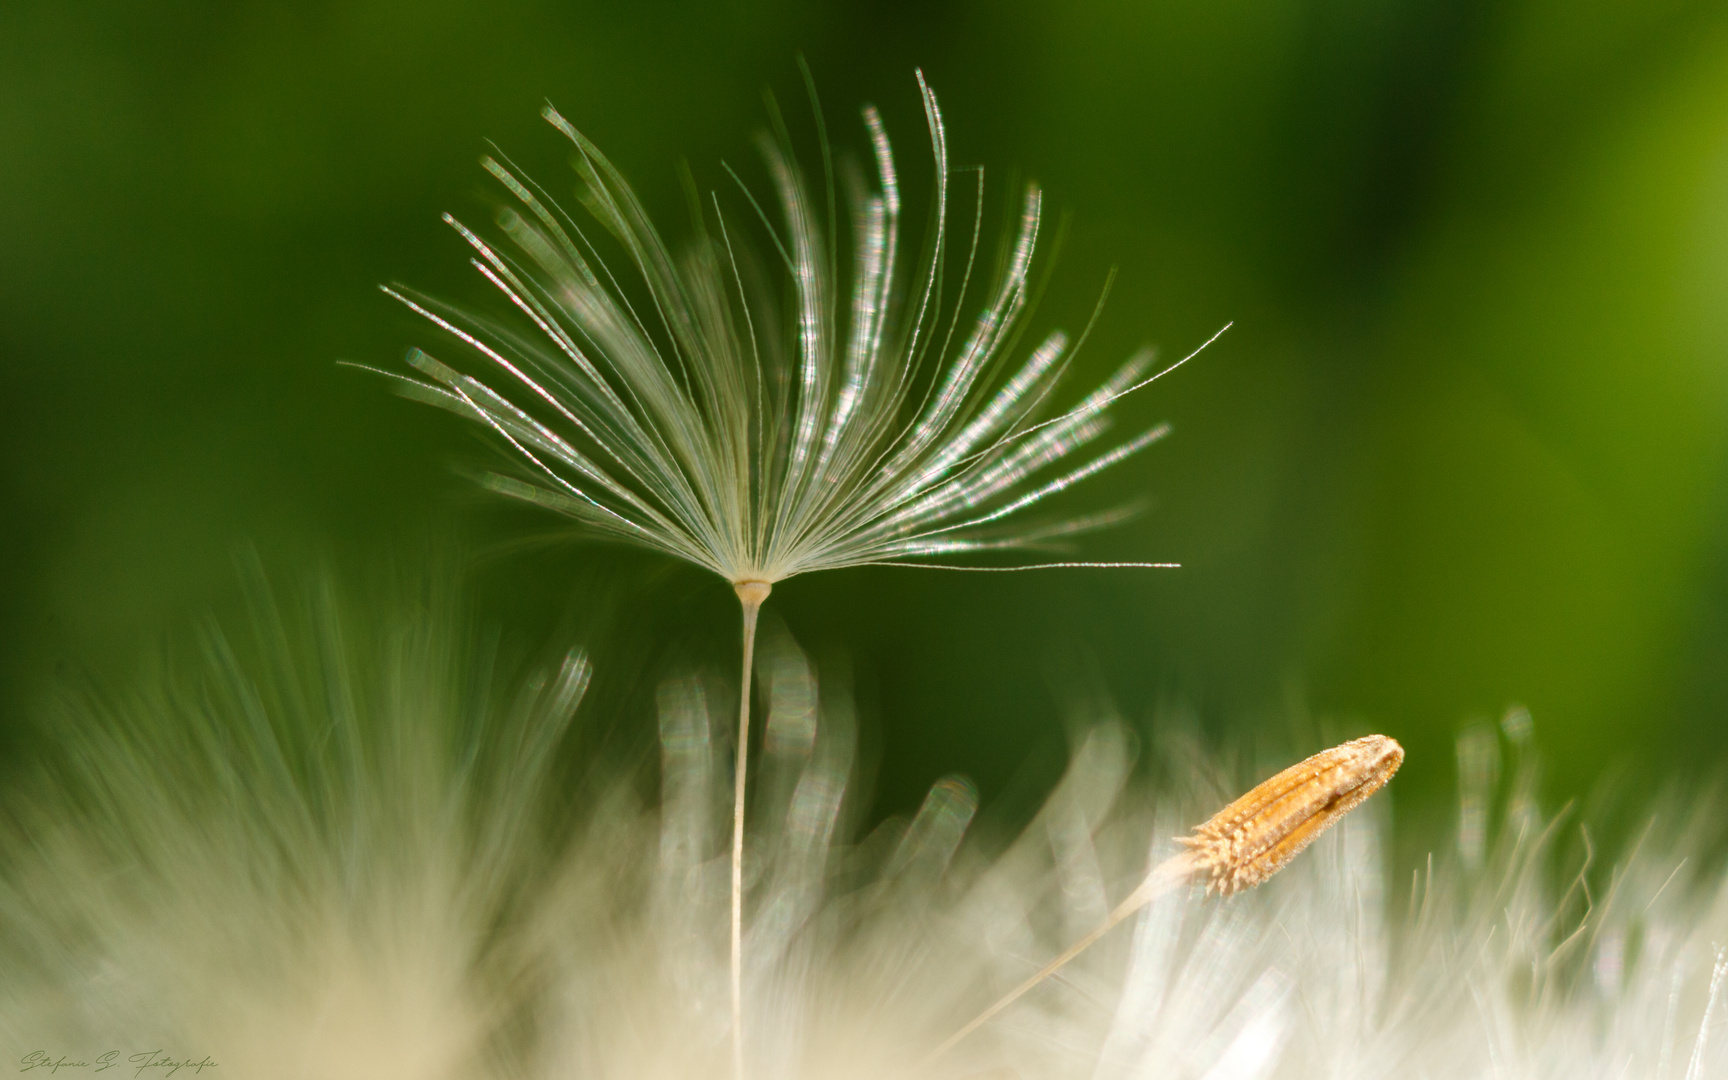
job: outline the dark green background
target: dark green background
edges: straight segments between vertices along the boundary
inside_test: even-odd
[[[954,161],[989,165],[998,197],[1018,169],[1074,218],[1036,328],[1080,328],[1109,265],[1122,272],[1089,356],[1091,378],[1148,340],[1175,356],[1234,319],[1219,345],[1126,408],[1134,421],[1172,420],[1176,435],[1069,505],[1152,493],[1156,512],[1087,546],[1090,557],[1177,559],[1182,571],[992,575],[856,570],[787,582],[770,605],[807,644],[850,656],[879,731],[885,806],[905,806],[940,771],[967,769],[990,795],[1057,759],[1072,702],[1103,689],[1140,721],[1186,710],[1210,730],[1264,733],[1267,745],[1373,728],[1406,742],[1405,806],[1449,788],[1455,731],[1516,701],[1532,709],[1554,797],[1585,791],[1615,768],[1643,775],[1713,769],[1728,745],[1728,8],[1719,3],[1423,0],[1134,0],[1109,4],[482,3],[94,4],[9,0],[0,9],[0,702],[11,733],[66,664],[122,672],[161,634],[235,593],[231,552],[249,540],[280,573],[329,562],[354,572],[453,530],[482,555],[474,578],[486,616],[529,642],[580,627],[605,668],[640,680],[683,655],[728,662],[736,608],[722,584],[651,558],[601,549],[498,549],[546,523],[475,496],[450,467],[490,453],[459,420],[391,397],[382,380],[335,366],[338,358],[391,366],[425,333],[373,288],[400,279],[457,301],[485,295],[439,211],[483,219],[485,137],[558,187],[564,151],[535,113],[548,98],[615,157],[672,234],[683,219],[675,162],[718,185],[720,159],[750,161],[765,87],[805,117],[794,55],[808,56],[838,142],[859,147],[858,103],[882,106],[910,177],[926,175],[913,69],[922,66],[946,107]]]

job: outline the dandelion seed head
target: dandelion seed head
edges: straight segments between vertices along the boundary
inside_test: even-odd
[[[1110,429],[1115,402],[1144,383],[1150,353],[1139,355],[1073,407],[1058,409],[1059,387],[1079,347],[1058,331],[1016,363],[1044,201],[1036,184],[1026,188],[1008,257],[993,282],[977,276],[978,214],[968,235],[949,227],[950,175],[943,118],[934,92],[918,77],[934,167],[933,234],[918,262],[904,264],[899,173],[887,131],[874,107],[862,111],[875,174],[853,199],[849,274],[839,280],[841,238],[830,234],[785,136],[760,138],[778,217],[745,188],[752,215],[726,211],[717,195],[682,255],[675,256],[618,170],[550,105],[542,114],[572,145],[585,224],[507,161],[489,155],[482,164],[515,201],[497,215],[498,244],[446,215],[471,252],[472,265],[526,325],[512,330],[395,286],[384,290],[449,336],[480,365],[478,375],[416,351],[408,393],[487,425],[506,443],[522,468],[487,480],[493,490],[561,512],[600,536],[649,548],[710,570],[732,583],[775,583],[800,573],[858,565],[927,565],[929,557],[1066,547],[1071,538],[1121,519],[1109,513],[1017,524],[1030,508],[1148,447],[1168,430],[1161,426],[1075,464]],[[793,316],[787,341],[767,299],[744,285],[745,248],[757,226],[767,233],[788,284]],[[622,254],[609,262],[595,245],[596,226]]]
[[[110,699],[73,698],[55,726],[61,763],[0,794],[0,1054],[20,1063],[35,1050],[90,1060],[118,1044],[220,1063],[215,1073],[263,1080],[594,1077],[666,1080],[727,1072],[728,696],[698,674],[674,673],[654,697],[660,782],[647,794],[637,773],[584,768],[573,785],[556,748],[593,722],[580,653],[511,680],[502,657],[451,622],[447,607],[283,603],[255,616],[256,635],[212,635],[198,662],[164,666]],[[1223,903],[1199,889],[1169,890],[924,1070],[907,1065],[1098,922],[1106,906],[1145,871],[1148,843],[1206,812],[1185,780],[1216,767],[1191,744],[1156,736],[1146,745],[1172,782],[1149,788],[1128,730],[1106,718],[1077,745],[1062,780],[1023,830],[980,836],[979,792],[959,777],[940,780],[912,814],[867,829],[854,788],[861,761],[850,696],[777,629],[763,640],[768,722],[751,821],[747,990],[750,1080],[951,1080],[979,1076],[1127,1080],[1171,1076],[1266,1080],[1419,1074],[1432,1080],[1716,1077],[1727,1071],[1728,889],[1705,846],[1720,805],[1692,800],[1696,823],[1674,813],[1617,859],[1607,890],[1552,889],[1563,833],[1550,819],[1494,820],[1478,871],[1443,847],[1404,893],[1390,880],[1386,820],[1370,802],[1279,872],[1279,883]],[[1359,792],[1384,777],[1393,748],[1374,743],[1291,786]]]

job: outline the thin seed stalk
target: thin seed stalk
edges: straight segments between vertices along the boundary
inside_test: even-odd
[[[1132,894],[1116,906],[1104,922],[957,1031],[913,1066],[912,1073],[920,1072],[973,1032],[1090,947],[1116,926],[1152,901],[1178,885],[1186,883],[1197,868],[1197,863],[1191,853],[1182,852],[1161,863]]]
[[[735,760],[734,802],[730,894],[730,988],[732,1019],[733,1080],[744,1080],[744,1046],[742,972],[744,831],[754,642],[760,608],[771,591],[771,583],[745,580],[734,585],[742,610],[742,662],[738,733]]]

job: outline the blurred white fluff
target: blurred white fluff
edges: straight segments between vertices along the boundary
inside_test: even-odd
[[[203,664],[164,672],[125,695],[89,696],[65,718],[60,762],[5,799],[0,842],[0,1053],[91,1061],[111,1050],[217,1062],[202,1074],[245,1078],[693,1077],[729,1072],[726,924],[731,690],[691,676],[660,688],[658,785],[628,775],[572,781],[559,753],[589,673],[579,654],[507,692],[486,685],[496,651],[466,644],[452,609],[414,607],[370,630],[327,596],[296,614],[264,613],[244,647],[212,632]],[[1502,801],[1492,799],[1497,734],[1477,730],[1463,744],[1475,805],[1500,826],[1474,841],[1466,814],[1463,858],[1437,857],[1412,894],[1390,885],[1384,863],[1385,797],[1360,810],[1269,884],[1224,902],[1193,892],[1165,897],[935,1064],[932,1075],[1116,1080],[1335,1077],[1718,1077],[1728,1072],[1723,942],[1728,940],[1728,887],[1683,855],[1705,850],[1698,829],[1654,828],[1599,892],[1547,887],[1560,827],[1542,820],[1517,769]],[[1241,788],[1178,737],[1162,741],[1139,769],[1127,729],[1106,723],[1077,743],[1065,777],[1029,826],[997,852],[967,834],[978,803],[966,781],[941,780],[911,821],[891,821],[858,840],[850,705],[782,635],[766,643],[762,686],[768,705],[762,775],[751,810],[746,991],[751,1015],[747,1071],[758,1079],[891,1077],[1098,920],[1179,834]]]

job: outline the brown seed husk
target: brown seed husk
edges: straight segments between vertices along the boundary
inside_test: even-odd
[[[1227,895],[1263,883],[1348,812],[1383,786],[1398,769],[1404,758],[1402,747],[1388,736],[1370,735],[1316,754],[1261,783],[1194,830],[1194,836],[1177,839],[1190,848],[1196,875],[1205,878],[1208,891]]]

